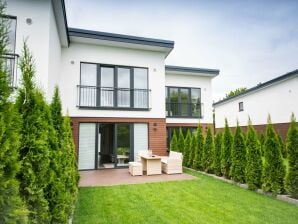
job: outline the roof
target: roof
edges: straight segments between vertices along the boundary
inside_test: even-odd
[[[64,0],[52,0],[53,6],[53,10],[55,15],[55,19],[57,24],[57,28],[58,30],[59,36],[61,43],[62,46],[68,47],[70,40],[69,41],[68,30],[67,19],[66,15],[65,4]]]
[[[193,67],[184,67],[180,66],[166,65],[165,68],[166,72],[169,73],[187,74],[200,75],[201,77],[203,73],[204,76],[216,77],[215,76],[219,75],[220,70],[216,69],[199,68]]]
[[[264,83],[258,84],[257,86],[250,88],[245,91],[240,93],[240,94],[227,98],[224,99],[217,102],[213,103],[213,106],[216,106],[223,103],[228,102],[240,97],[257,91],[264,88],[268,87],[272,85],[288,79],[293,78],[296,76],[298,77],[298,69],[295,70],[290,72],[289,72],[283,75],[268,81]]]
[[[87,38],[94,39],[105,40],[118,42],[122,42],[135,44],[146,45],[162,47],[169,48],[173,48],[174,46],[174,41],[158,39],[148,38],[121,34],[111,33],[96,31],[87,30],[74,28],[69,28],[69,35],[72,36]]]

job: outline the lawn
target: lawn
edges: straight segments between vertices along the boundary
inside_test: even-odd
[[[198,179],[194,180],[156,183],[132,185],[127,185],[107,187],[80,188],[78,200],[74,216],[74,223],[84,224],[103,223],[154,223],[180,223],[238,223],[297,223],[298,217],[298,207],[275,199],[267,196],[261,195],[201,174],[195,173]]]

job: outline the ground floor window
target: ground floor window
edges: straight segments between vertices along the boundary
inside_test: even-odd
[[[148,123],[80,123],[79,128],[79,152],[78,157],[80,170],[113,168],[122,167],[127,167],[129,162],[136,160],[137,152],[141,150],[148,150]]]
[[[197,129],[197,127],[188,127],[182,126],[178,126],[176,127],[167,127],[167,146],[169,150],[170,148],[170,144],[172,137],[175,131],[177,135],[178,134],[180,129],[181,127],[181,131],[182,130],[184,137],[189,129],[191,133],[195,134]]]

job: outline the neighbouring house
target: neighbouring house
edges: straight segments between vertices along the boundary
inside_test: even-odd
[[[293,71],[278,77],[264,83],[261,83],[254,87],[246,90],[238,95],[224,99],[213,104],[215,113],[215,124],[216,130],[223,130],[225,123],[225,118],[227,119],[230,127],[235,127],[238,121],[240,126],[246,129],[248,122],[249,117],[259,134],[264,132],[266,127],[268,115],[270,114],[273,125],[276,131],[280,133],[285,140],[285,138],[290,123],[290,119],[292,112],[296,117],[298,114],[298,70]]]
[[[164,155],[168,153],[167,138],[169,142],[175,128],[183,127],[184,131],[188,129],[194,130],[200,121],[205,126],[212,125],[212,90],[211,79],[219,74],[219,70],[171,66],[165,66],[165,60],[175,46],[173,41],[140,37],[72,28],[68,28],[64,0],[7,0],[7,18],[11,21],[10,38],[10,53],[7,57],[11,70],[12,86],[16,87],[21,75],[16,66],[17,59],[22,50],[23,40],[28,37],[27,43],[35,59],[36,71],[36,81],[43,90],[48,100],[51,99],[55,85],[59,86],[64,114],[68,113],[72,120],[73,136],[77,151],[79,169],[84,170],[119,167],[126,167],[129,161],[134,161],[139,150],[152,150],[154,154]]]

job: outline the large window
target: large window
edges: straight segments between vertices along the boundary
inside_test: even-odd
[[[138,109],[148,109],[149,105],[148,75],[148,68],[138,68],[122,66],[116,66],[86,63],[81,63],[81,82],[79,86],[79,93],[78,106],[83,107],[95,107],[101,109],[126,109],[124,108],[131,109],[131,108]]]
[[[203,116],[202,111],[201,95],[201,91],[200,88],[196,88],[176,87],[166,87],[166,109],[167,117],[196,117],[200,118]]]

